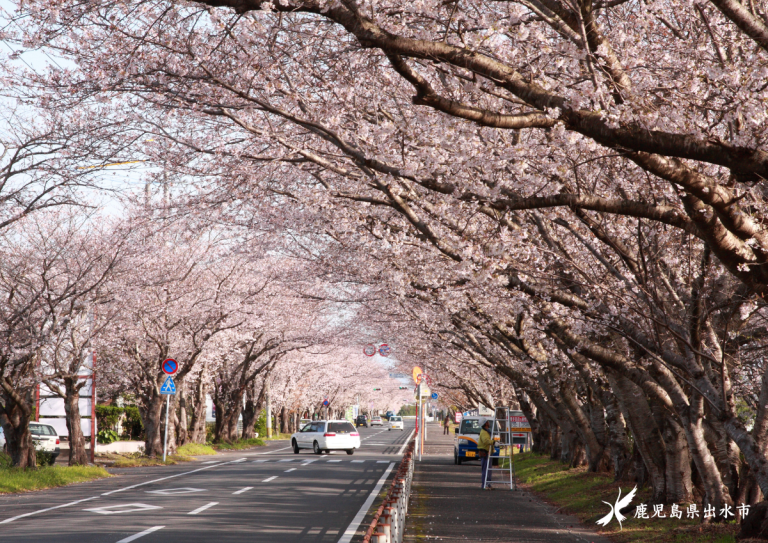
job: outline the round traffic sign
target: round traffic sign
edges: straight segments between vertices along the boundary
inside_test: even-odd
[[[438,394],[437,392],[433,392],[431,395],[431,399],[433,400],[437,400],[438,398]]]
[[[365,355],[370,357],[375,355],[376,351],[376,347],[372,344],[369,344],[365,346],[363,351]]]
[[[384,357],[388,357],[391,351],[391,348],[387,345],[389,344],[382,344],[379,348],[378,353],[379,351],[380,356]]]
[[[329,401],[330,400],[326,399],[324,400],[322,405],[326,407],[329,406]]]
[[[178,363],[173,359],[169,358],[162,362],[162,371],[167,374],[171,375],[175,374],[178,370]]]

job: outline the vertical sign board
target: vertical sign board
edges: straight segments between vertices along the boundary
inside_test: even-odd
[[[169,406],[170,396],[176,394],[176,389],[175,384],[171,375],[168,375],[160,390],[160,395],[166,395],[166,407],[165,426],[164,439],[163,462],[166,462],[167,444],[168,423],[169,417]],[[167,373],[164,362],[163,371]],[[177,364],[173,372],[175,373],[178,368]]]
[[[511,435],[513,445],[522,450],[528,448],[532,442],[531,437],[532,437],[530,423],[522,411],[514,411],[510,410],[509,415],[509,428],[512,433]]]

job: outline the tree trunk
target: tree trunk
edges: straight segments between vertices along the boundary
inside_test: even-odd
[[[192,415],[191,428],[192,434],[189,440],[193,443],[205,443],[206,439],[206,401],[207,387],[204,379],[204,375],[202,372],[200,378],[197,384],[195,391],[194,407]]]
[[[287,409],[285,405],[283,405],[280,412],[281,425],[280,428],[281,433],[291,433],[288,425],[288,414]]]
[[[630,380],[611,371],[607,371],[606,374],[613,390],[617,391],[616,397],[634,438],[635,450],[642,459],[653,491],[651,501],[655,503],[662,503],[666,502],[665,461],[663,440],[645,396],[641,389]]]
[[[77,378],[64,378],[65,393],[64,404],[70,451],[69,462],[69,466],[82,465],[88,465],[89,461],[88,455],[85,448],[85,442],[81,426],[81,418],[79,406],[79,393],[80,389],[77,385]]]
[[[182,446],[189,442],[189,434],[188,430],[189,426],[188,411],[188,396],[184,381],[179,381],[177,385],[178,394],[177,398],[178,404],[178,423],[176,426],[176,443],[178,446]]]
[[[691,460],[688,449],[685,433],[678,423],[670,419],[666,419],[663,433],[665,460],[665,472],[666,496],[667,503],[687,503],[693,501],[693,484],[691,476]]]
[[[259,417],[262,408],[264,397],[264,392],[263,387],[257,399],[254,399],[254,386],[249,386],[246,395],[246,403],[243,412],[243,439],[251,439],[255,437],[255,424]]]
[[[36,452],[32,440],[29,425],[32,410],[30,403],[31,392],[28,390],[26,401],[17,403],[4,389],[2,396],[2,405],[0,405],[0,421],[2,425],[6,441],[6,448],[14,467],[24,468],[36,466]]]
[[[161,457],[163,453],[162,428],[162,417],[164,405],[164,397],[153,392],[152,396],[146,401],[145,405],[140,408],[140,413],[145,431],[145,454],[148,456]]]

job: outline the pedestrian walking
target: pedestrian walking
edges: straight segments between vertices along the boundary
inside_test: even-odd
[[[490,430],[491,420],[486,419],[482,426],[478,442],[478,455],[481,461],[481,488],[486,489],[491,489],[492,472],[488,471],[488,464],[490,461],[490,455],[491,447],[493,447]]]
[[[446,415],[444,421],[443,420],[444,433],[443,435],[449,434],[450,426],[451,422],[450,413],[446,413]]]

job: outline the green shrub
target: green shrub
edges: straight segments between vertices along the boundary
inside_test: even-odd
[[[102,444],[106,444],[113,443],[119,439],[118,433],[111,429],[103,429],[97,432],[97,439],[98,443]]]
[[[52,466],[55,461],[55,457],[52,452],[43,451],[38,449],[36,452],[36,460],[37,466]]]
[[[254,429],[258,436],[262,438],[267,437],[266,413],[265,409],[260,412],[260,413],[254,425]]]
[[[138,407],[134,406],[127,406],[123,408],[126,418],[123,424],[124,431],[126,432],[126,436],[133,440],[138,440],[142,438],[144,429]]]
[[[97,425],[98,428],[112,428],[116,426],[120,417],[124,411],[124,408],[111,405],[97,405],[95,411],[96,411]]]

